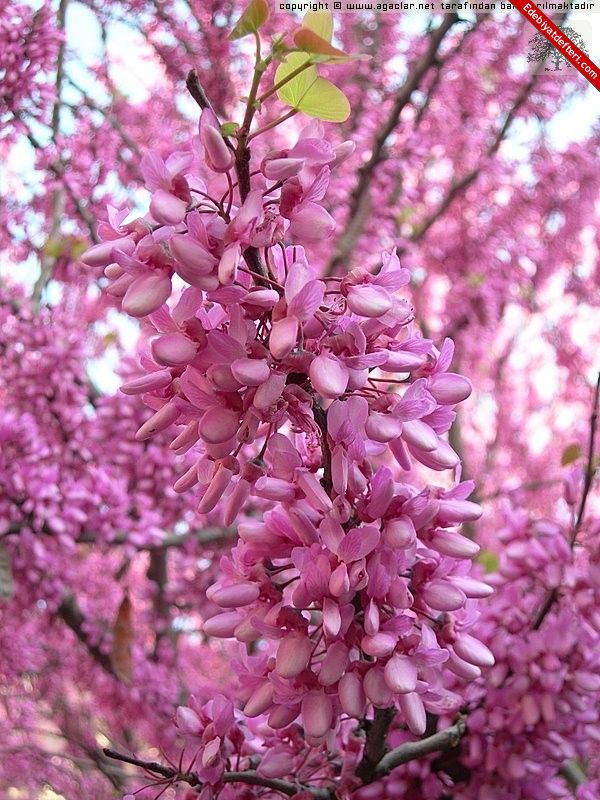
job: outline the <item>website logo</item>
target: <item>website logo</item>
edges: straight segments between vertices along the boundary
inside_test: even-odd
[[[549,61],[553,66],[545,66],[545,71],[561,71],[563,63],[571,66],[569,61],[563,52],[550,42],[545,36],[540,33],[536,33],[528,42],[531,48],[527,56],[528,62],[544,62]],[[577,31],[570,27],[559,27],[558,29],[587,56],[590,56],[582,36]]]

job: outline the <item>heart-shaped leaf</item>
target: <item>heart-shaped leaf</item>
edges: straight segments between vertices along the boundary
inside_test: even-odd
[[[269,16],[269,8],[267,0],[251,0],[251,1],[229,35],[229,39],[233,40],[238,39],[255,32],[266,22]]]
[[[284,103],[308,115],[325,121],[342,122],[350,116],[350,106],[345,94],[332,83],[319,75],[315,67],[311,64],[277,90],[278,98]],[[279,83],[301,67],[311,61],[304,53],[290,53],[282,64],[278,67],[275,77],[275,82]]]
[[[309,28],[301,27],[294,35],[294,43],[302,50],[309,53],[328,57],[328,59],[339,61],[348,61],[352,59],[348,54],[332,45],[326,40]]]
[[[329,11],[309,11],[304,16],[302,24],[303,28],[311,30],[326,42],[330,43],[333,35],[333,14]]]
[[[581,446],[577,443],[572,443],[565,448],[562,454],[561,458],[561,462],[562,466],[566,466],[574,462],[580,458],[581,454]]]

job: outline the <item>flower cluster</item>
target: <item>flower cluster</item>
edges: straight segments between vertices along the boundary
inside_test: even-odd
[[[426,729],[426,711],[452,713],[461,699],[446,688],[443,669],[471,681],[494,662],[491,651],[468,631],[476,619],[473,600],[491,595],[490,586],[470,576],[470,561],[479,547],[460,533],[459,525],[478,519],[482,510],[468,499],[473,483],[427,485],[422,467],[441,473],[458,468],[459,458],[444,437],[453,422],[455,406],[471,394],[470,381],[450,371],[454,345],[447,339],[440,350],[417,333],[410,304],[397,293],[410,280],[394,251],[384,253],[377,274],[355,268],[343,278],[319,279],[304,248],[333,233],[334,222],[322,204],[331,169],[353,149],[350,143],[333,149],[324,138],[321,123],[310,123],[291,149],[263,155],[246,196],[235,192],[233,166],[240,167],[211,110],[205,110],[190,150],[174,154],[164,162],[155,155],[145,157],[143,167],[151,196],[149,216],[125,225],[126,211],[114,211],[99,231],[104,241],[82,255],[86,265],[104,268],[111,293],[133,317],[145,317],[150,333],[149,350],[140,361],[144,373],[122,386],[125,394],[140,394],[155,413],[135,434],[141,441],[178,424],[171,446],[176,453],[194,452],[195,462],[174,486],[181,492],[197,487],[199,513],[219,515],[227,526],[238,520],[239,542],[221,563],[221,577],[206,594],[219,611],[204,622],[205,635],[259,644],[256,655],[241,655],[235,662],[245,719],[264,718],[272,730],[283,730],[299,719],[307,743],[318,748],[346,718],[361,719],[373,710],[396,706],[409,730],[420,736]],[[261,517],[247,513],[250,498],[262,512]],[[170,303],[176,274],[183,283]],[[224,174],[228,178],[223,196],[219,189]],[[218,745],[207,745],[216,760]]]
[[[486,683],[472,687],[465,696],[474,709],[469,716],[469,736],[465,742],[462,760],[471,772],[469,787],[455,795],[461,800],[478,797],[503,799],[524,798],[535,800],[568,796],[561,770],[568,761],[586,761],[600,737],[600,715],[596,704],[600,687],[600,621],[597,614],[600,586],[597,564],[599,527],[596,522],[574,555],[569,545],[569,532],[564,526],[548,521],[532,522],[524,511],[507,512],[507,525],[499,534],[503,546],[498,573],[493,576],[496,592],[493,602],[484,608],[478,631],[494,654],[497,663],[488,673]],[[544,603],[549,594],[555,599],[542,618]]]
[[[53,97],[54,88],[47,77],[53,70],[62,36],[54,23],[54,13],[49,3],[41,5],[36,11],[30,5],[14,3],[4,0],[0,4],[0,96],[3,104],[11,113],[20,112],[24,103],[28,111],[37,115]]]

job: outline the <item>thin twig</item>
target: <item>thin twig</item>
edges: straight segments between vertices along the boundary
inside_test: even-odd
[[[378,768],[385,756],[387,737],[390,727],[397,710],[393,707],[382,709],[375,709],[374,718],[370,725],[368,730],[362,759],[357,768],[356,774],[365,784],[373,781]]]
[[[254,770],[225,772],[222,779],[224,783],[241,783],[268,788],[281,793],[287,796],[292,797],[302,792],[308,792],[317,800],[330,800],[331,794],[328,790],[265,777]],[[175,782],[183,782],[193,786],[199,786],[201,781],[195,772],[182,772],[154,761],[145,761],[116,751],[105,747],[102,752],[109,758],[121,761],[141,768],[149,772]]]
[[[58,615],[75,634],[79,640],[86,648],[88,652],[97,663],[109,674],[118,680],[119,679],[113,667],[110,657],[97,645],[90,640],[85,630],[85,618],[75,599],[71,594],[65,596],[58,609]]]
[[[447,14],[440,25],[430,34],[428,48],[412,67],[394,102],[388,118],[375,137],[370,158],[359,171],[359,177],[350,199],[350,206],[344,231],[339,238],[336,251],[326,271],[326,275],[331,275],[347,258],[361,233],[370,208],[370,185],[377,167],[383,159],[385,146],[389,137],[398,124],[403,109],[410,101],[425,75],[434,63],[441,44],[448,31],[459,19],[458,14]]]
[[[65,38],[63,37],[58,50],[56,65],[55,87],[56,97],[52,111],[51,128],[52,140],[55,146],[60,129],[65,52]],[[40,260],[40,273],[34,285],[32,292],[32,305],[36,310],[39,306],[42,295],[47,284],[51,278],[57,259],[43,251]],[[52,211],[48,242],[54,240],[59,233],[63,214],[65,187],[59,187],[52,192],[51,205]],[[57,15],[56,25],[58,30],[64,33],[66,21],[66,15],[68,0],[60,0]]]
[[[466,732],[466,722],[462,717],[453,725],[433,735],[415,742],[406,742],[388,753],[379,761],[375,770],[374,779],[380,779],[389,773],[398,766],[423,757],[432,753],[449,749],[456,747]]]
[[[422,239],[432,226],[444,215],[455,199],[466,191],[480,175],[485,164],[494,158],[507,135],[521,108],[526,102],[537,83],[540,76],[545,69],[542,61],[534,71],[518,93],[501,126],[486,151],[481,163],[460,178],[452,182],[448,191],[436,209],[416,229],[410,238],[412,242]]]
[[[575,546],[577,537],[584,519],[587,502],[595,475],[596,469],[594,462],[594,449],[600,402],[600,372],[597,379],[590,418],[590,431],[586,467],[584,475],[584,481],[580,503],[573,527],[570,539],[571,550]],[[535,615],[532,625],[533,630],[538,630],[552,607],[559,597],[559,587],[557,586],[548,590],[540,606]]]

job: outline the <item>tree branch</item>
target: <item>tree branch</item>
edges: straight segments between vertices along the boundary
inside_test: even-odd
[[[356,775],[365,783],[370,783],[375,779],[376,771],[386,752],[386,744],[388,732],[397,710],[393,707],[384,709],[375,709],[374,719],[368,730],[362,759],[357,768]]]
[[[540,63],[520,90],[506,116],[504,122],[486,151],[482,162],[463,176],[452,183],[446,195],[437,208],[416,230],[410,238],[412,242],[420,240],[428,231],[445,213],[459,195],[465,192],[468,187],[477,179],[481,172],[485,162],[495,156],[508,133],[518,113],[529,97],[544,69],[543,62]]]
[[[377,764],[374,775],[374,780],[380,779],[399,766],[433,753],[456,747],[466,732],[466,721],[461,717],[455,724],[433,735],[415,742],[406,742],[388,753]]]
[[[596,468],[594,461],[594,448],[600,405],[600,372],[597,378],[592,406],[592,411],[590,417],[590,429],[586,467],[584,477],[584,483],[580,503],[571,535],[570,540],[571,549],[573,549],[584,518],[587,501],[595,476]],[[559,597],[559,587],[554,587],[548,590],[534,618],[532,625],[532,630],[538,630],[552,607]]]
[[[441,44],[446,34],[459,19],[458,14],[449,14],[444,16],[443,22],[430,34],[428,49],[413,65],[395,100],[388,118],[375,138],[369,160],[360,168],[358,181],[351,195],[349,212],[344,231],[339,238],[336,251],[326,270],[326,275],[332,275],[336,270],[348,257],[362,230],[370,209],[370,185],[376,169],[384,158],[387,139],[397,126],[403,109],[410,101],[413,93],[419,86],[425,74],[434,63]]]
[[[66,594],[58,609],[58,615],[75,634],[79,640],[86,648],[88,652],[97,663],[109,674],[116,679],[120,680],[114,669],[109,655],[102,651],[99,646],[91,642],[84,628],[85,618],[75,599],[72,595]]]
[[[57,139],[60,128],[60,124],[62,101],[62,89],[64,74],[65,41],[64,36],[60,43],[57,56],[55,84],[56,98],[53,106],[51,123],[52,141],[56,144]],[[44,290],[52,275],[56,261],[55,257],[50,256],[47,252],[43,252],[40,262],[40,273],[34,285],[32,292],[32,302],[34,309],[38,307]],[[52,212],[48,241],[53,240],[59,232],[63,213],[64,201],[64,187],[54,189],[51,200]],[[68,0],[60,0],[57,15],[56,25],[58,30],[64,33],[66,21],[66,13]]]
[[[212,110],[212,106],[201,84],[198,76],[196,70],[193,69],[189,71],[186,80],[186,87],[189,93],[202,110],[208,108]]]
[[[308,791],[317,800],[331,800],[331,794],[328,790],[315,787],[311,787],[286,781],[264,777],[254,770],[225,772],[222,779],[224,783],[241,783],[268,788],[290,797]],[[195,772],[180,772],[157,762],[145,761],[118,752],[109,748],[104,748],[103,753],[109,758],[121,761],[141,768],[158,776],[177,782],[183,782],[193,786],[198,786],[202,783]]]

